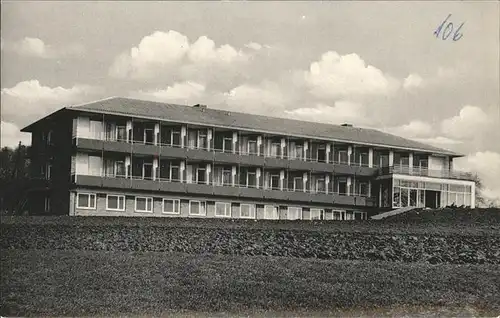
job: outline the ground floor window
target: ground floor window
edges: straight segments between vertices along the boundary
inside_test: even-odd
[[[163,199],[163,213],[168,214],[180,214],[180,200],[176,199]]]
[[[136,197],[135,200],[135,211],[138,212],[153,212],[153,198],[151,197]]]
[[[225,202],[216,202],[215,205],[215,216],[220,217],[231,217],[231,203]]]
[[[121,195],[107,195],[106,200],[106,210],[119,211],[124,211],[125,209],[125,196]]]
[[[321,215],[323,211],[322,209],[310,209],[310,219],[313,220],[319,220],[321,219]]]
[[[345,220],[355,220],[355,216],[353,211],[346,211],[345,216]]]
[[[205,202],[193,200],[192,199],[189,203],[189,215],[199,215],[201,216],[206,215],[206,206]]]
[[[345,218],[345,214],[346,212],[342,210],[326,210],[324,214],[324,219],[327,220],[344,220]]]
[[[96,207],[96,194],[84,193],[78,193],[77,196],[77,208],[84,209],[95,209]]]
[[[302,208],[300,207],[288,207],[287,215],[287,219],[290,220],[296,220],[301,219],[302,213]]]
[[[255,211],[256,209],[255,204],[241,204],[240,207],[240,217],[243,218],[254,219],[255,217]]]
[[[277,206],[269,205],[265,205],[264,212],[264,219],[279,219],[279,207]]]

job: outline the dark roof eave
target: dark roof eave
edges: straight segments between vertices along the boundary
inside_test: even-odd
[[[22,132],[32,132],[34,127],[47,120],[62,113],[67,111],[69,109],[65,107],[63,108],[58,110],[45,116],[38,120],[25,127],[20,130]]]

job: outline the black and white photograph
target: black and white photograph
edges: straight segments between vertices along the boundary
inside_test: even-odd
[[[500,1],[8,1],[1,1],[0,317],[500,317]]]

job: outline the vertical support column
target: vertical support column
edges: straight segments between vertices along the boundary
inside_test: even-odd
[[[233,187],[235,186],[236,172],[236,166],[232,166],[232,174],[231,183]]]
[[[206,172],[205,170],[206,176],[205,176],[206,178],[206,184],[209,185],[210,183],[211,166],[210,162],[209,164],[208,162],[206,165]]]
[[[263,136],[257,136],[257,155],[260,156],[261,154],[262,137]]]
[[[382,184],[380,184],[379,187],[379,207],[382,207]],[[391,197],[391,201],[392,203],[392,199]]]
[[[369,148],[368,157],[368,165],[371,169],[373,166],[373,148]]]
[[[336,160],[335,155],[335,143],[332,142],[331,145],[331,155],[332,159],[331,162],[334,163],[335,163]]]
[[[368,197],[372,198],[371,197],[372,183],[372,181],[370,180],[368,180]]]
[[[280,190],[283,191],[284,189],[284,175],[285,171],[284,170],[280,170]]]
[[[126,125],[126,132],[127,130],[126,140],[128,143],[132,141],[130,140],[133,139],[133,127],[132,120],[127,120]]]
[[[475,183],[472,183],[471,188],[471,208],[474,209],[475,207],[475,195],[476,187]]]
[[[330,157],[331,145],[327,143],[326,146],[326,156],[325,160],[326,158],[326,163],[330,163]]]
[[[309,173],[305,172],[303,174],[303,192],[307,192],[306,189],[307,191],[306,187],[308,179],[308,174]]]
[[[408,166],[409,164],[408,170],[409,168],[409,173],[412,174],[413,170],[413,154],[411,151],[409,154],[409,161]]]
[[[268,156],[268,158],[271,154],[271,140],[270,138],[266,138],[265,141],[265,146],[264,153],[265,151],[265,156]]]
[[[181,161],[180,164],[180,173],[178,174],[180,174],[179,178],[180,176],[180,181],[181,183],[184,182],[184,173],[186,168],[186,164],[185,161]]]
[[[328,174],[326,174],[325,177],[325,193],[328,194],[329,190],[330,179],[330,175]]]
[[[305,140],[304,143],[303,152],[304,150],[303,156],[303,160],[306,161],[307,161],[308,146],[309,144],[307,140]]]
[[[261,172],[261,168],[256,168],[256,188],[259,189],[260,185]]]
[[[158,164],[159,166],[158,162],[158,158],[157,157],[153,159],[153,180],[157,180],[158,176],[157,177]]]
[[[389,165],[391,168],[394,164],[394,151],[390,150],[389,153]]]
[[[347,153],[348,157],[348,165],[351,165],[351,158],[352,152],[353,150],[351,144],[350,146],[349,144]]]
[[[127,155],[125,158],[125,174],[126,178],[129,178],[130,176],[129,171],[129,167],[130,169],[131,171],[131,156]]]
[[[187,133],[187,127],[186,125],[182,125],[181,128],[181,148],[185,148],[186,144],[185,146],[185,141]]]
[[[211,151],[211,145],[213,134],[213,132],[211,128],[208,128],[207,131],[207,151]]]
[[[236,152],[236,147],[238,139],[238,134],[235,130],[232,135],[232,153],[235,154]]]
[[[281,145],[280,156],[283,160],[284,157],[284,155],[286,144],[286,140],[283,136],[280,141]]]
[[[351,181],[352,181],[350,176],[347,177],[346,191],[348,196],[351,195],[350,186],[351,188]]]
[[[159,123],[155,123],[154,130],[154,143],[155,145],[159,145],[159,137],[160,129],[160,125]]]

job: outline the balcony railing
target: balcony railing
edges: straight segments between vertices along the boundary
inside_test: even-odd
[[[285,192],[303,193],[312,194],[321,194],[345,196],[371,198],[368,194],[364,193],[350,192],[349,194],[342,192],[326,190],[327,189],[307,189],[280,187],[274,187],[270,185],[253,185],[234,183],[222,183],[215,181],[208,182],[204,181],[197,181],[193,180],[191,181],[176,179],[156,177],[158,178],[139,176],[129,176],[108,174],[102,173],[96,173],[80,174],[74,173],[72,176],[72,181],[74,184],[79,176],[88,177],[86,176],[94,177],[126,180],[131,182],[142,180],[160,183],[171,183],[194,184],[228,188],[244,188],[257,189],[266,191],[269,190]]]
[[[252,151],[236,149],[221,149],[213,147],[204,147],[185,145],[183,146],[178,144],[168,143],[161,143],[147,142],[140,140],[132,140],[128,141],[121,139],[91,138],[82,138],[85,139],[112,142],[126,143],[133,145],[145,145],[161,147],[179,148],[189,150],[202,150],[213,153],[221,153],[234,154],[244,156],[255,156],[267,158],[272,158],[290,160],[330,164],[341,165],[347,165],[355,167],[369,167],[369,163],[356,161],[355,158],[351,159],[349,163],[347,160],[337,160],[333,154],[326,160],[314,158],[309,155],[300,155],[287,153],[282,155],[280,154],[273,155],[268,153],[268,149],[261,149],[257,151],[252,150]],[[378,168],[375,164],[371,167]],[[73,138],[77,140],[78,136]]]
[[[453,179],[474,181],[474,175],[466,172],[451,170],[437,170],[419,167],[415,167],[400,165],[394,165],[394,166],[379,168],[379,175],[396,174],[401,174],[415,176],[420,176],[438,178]]]

